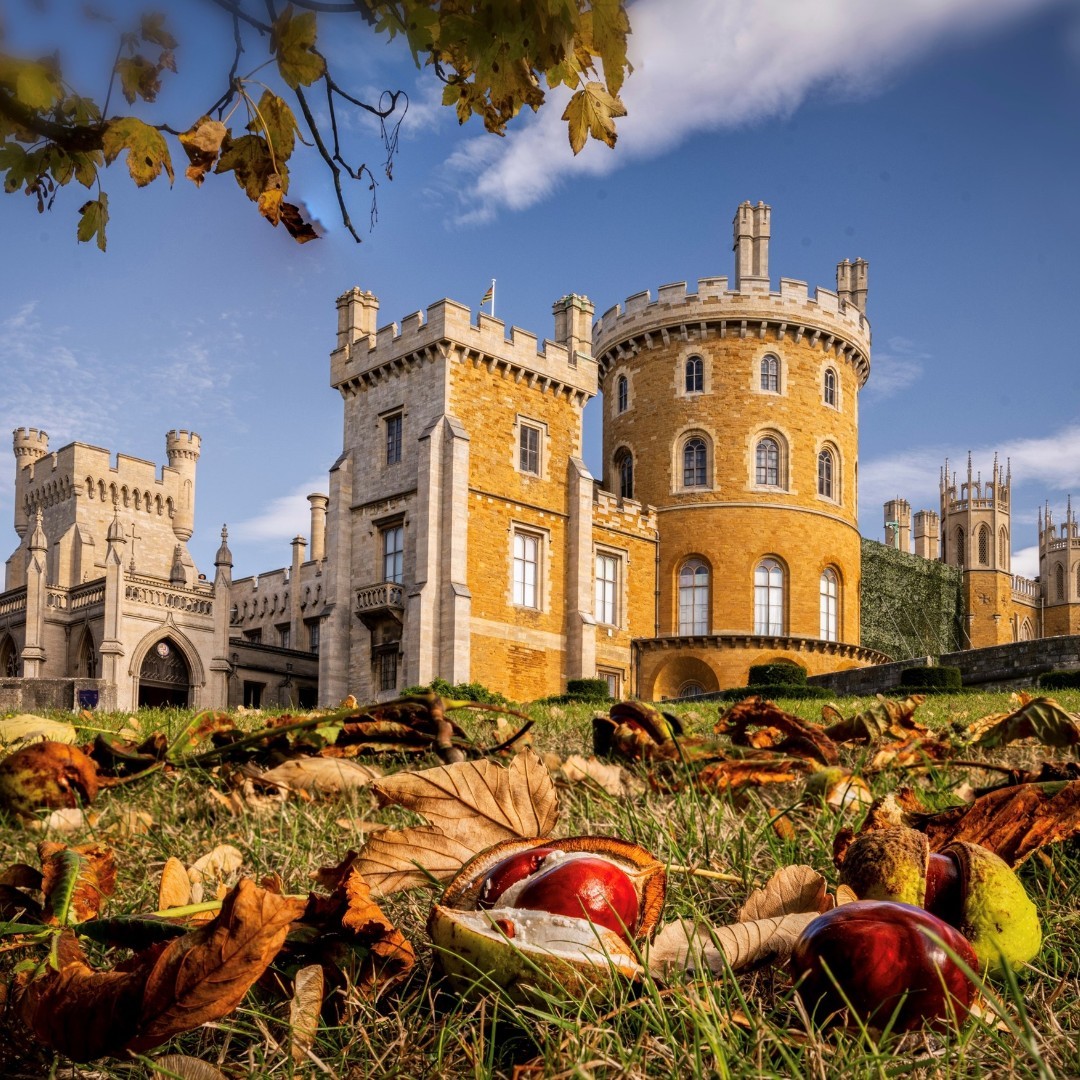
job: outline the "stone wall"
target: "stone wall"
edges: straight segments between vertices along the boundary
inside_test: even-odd
[[[0,712],[29,712],[36,713],[48,710],[75,711],[86,706],[79,701],[79,691],[98,694],[97,704],[93,707],[102,711],[112,711],[116,709],[115,690],[109,688],[105,680],[87,679],[16,679],[0,679]]]

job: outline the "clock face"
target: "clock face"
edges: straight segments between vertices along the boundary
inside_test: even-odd
[[[157,644],[156,651],[160,657],[165,658],[169,656],[170,650],[169,645],[163,641]]]

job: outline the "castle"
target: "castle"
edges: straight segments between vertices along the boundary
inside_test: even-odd
[[[735,274],[638,293],[596,319],[589,299],[571,294],[555,302],[553,338],[548,341],[447,300],[380,328],[376,296],[356,287],[339,298],[329,381],[341,396],[345,417],[343,451],[330,470],[328,494],[312,493],[310,537],[295,537],[289,567],[234,582],[225,529],[211,580],[196,571],[186,546],[193,532],[197,434],[169,432],[164,467],[75,442],[50,454],[46,434],[32,428],[15,431],[17,548],[9,560],[0,606],[0,702],[34,703],[37,690],[121,709],[147,705],[300,705],[386,698],[435,678],[483,683],[522,700],[562,692],[569,679],[600,677],[615,696],[686,697],[744,684],[751,664],[797,662],[814,675],[879,664],[890,658],[861,644],[858,509],[858,397],[871,372],[865,260],[839,262],[834,292],[782,277],[773,291],[769,270],[771,209],[746,202],[734,218]],[[1080,632],[1080,536],[1071,505],[1059,530],[1047,510],[1040,528],[1040,579],[1031,581],[1010,574],[1010,472],[996,463],[985,483],[968,462],[966,481],[942,471],[940,515],[895,499],[884,507],[889,545],[963,569],[964,647]],[[594,479],[582,459],[582,410],[598,392],[603,394],[603,476]]]

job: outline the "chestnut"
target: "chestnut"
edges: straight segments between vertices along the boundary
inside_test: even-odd
[[[489,909],[496,906],[503,894],[513,886],[536,873],[548,855],[557,850],[553,845],[543,845],[516,852],[502,859],[489,870],[481,881],[477,903],[478,909]]]
[[[516,908],[587,919],[597,925],[604,926],[628,940],[632,939],[639,918],[639,900],[636,888],[628,874],[613,861],[597,856],[583,855],[562,860],[532,876],[517,895],[515,903]]]
[[[881,1029],[889,1025],[895,1030],[908,1031],[927,1023],[938,1026],[965,1019],[974,994],[973,984],[954,956],[974,970],[978,963],[968,940],[958,931],[927,911],[909,904],[885,901],[858,901],[839,906],[817,917],[803,930],[789,958],[789,969],[808,1012],[819,1022],[847,1006],[861,1020]]]

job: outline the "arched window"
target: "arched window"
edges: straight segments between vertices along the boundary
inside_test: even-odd
[[[1024,641],[1032,640],[1033,636],[1033,632],[1032,625],[1028,619],[1025,619],[1020,628],[1019,636],[1019,640]]]
[[[780,365],[779,358],[773,355],[767,355],[761,359],[760,368],[760,390],[767,392],[780,393]]]
[[[679,573],[679,633],[684,635],[708,633],[709,584],[709,569],[700,559],[690,559],[681,566]]]
[[[770,435],[761,439],[757,444],[755,452],[755,482],[762,486],[779,487],[783,486],[783,477],[782,458],[779,441]]]
[[[699,682],[693,681],[687,681],[680,685],[677,695],[679,699],[687,699],[702,696],[705,692],[703,687]]]
[[[830,499],[834,499],[834,457],[831,449],[825,448],[820,451],[818,458],[818,495]]]
[[[955,532],[956,565],[962,567],[965,565],[965,536],[964,529],[958,526]]]
[[[704,438],[695,436],[685,442],[683,448],[683,487],[702,487],[707,485],[707,448]]]
[[[618,479],[618,492],[620,497],[626,499],[632,499],[634,495],[633,457],[631,453],[624,449],[617,454],[615,462]]]
[[[1064,566],[1059,563],[1055,568],[1055,599],[1062,602],[1065,598],[1065,579]]]
[[[978,560],[980,565],[989,565],[990,559],[990,529],[985,525],[981,525],[978,531]]]
[[[1009,548],[1008,531],[1003,525],[999,531],[999,570],[1009,570]]]
[[[826,568],[821,575],[819,588],[820,598],[820,629],[819,636],[823,639],[829,641],[838,641],[838,592],[839,586],[837,574],[832,568]]]
[[[687,359],[685,363],[685,387],[686,393],[695,393],[703,391],[703,361],[701,357],[693,356]]]
[[[8,678],[16,678],[19,674],[19,655],[13,638],[8,634],[0,645],[0,676]]]
[[[1078,564],[1076,568],[1076,572],[1075,576],[1076,580],[1076,594],[1079,599],[1080,597],[1080,564]]]
[[[78,662],[78,669],[80,676],[90,679],[98,678],[98,659],[92,635],[86,630],[81,644]]]
[[[616,385],[617,412],[622,413],[626,411],[628,407],[628,380],[625,375],[620,375],[617,380]]]
[[[784,594],[784,572],[779,562],[770,558],[762,561],[756,568],[754,578],[754,630],[756,634],[778,635],[784,633],[783,620]]]
[[[837,405],[837,381],[835,369],[830,368],[826,368],[823,377],[823,399],[825,404],[834,407]]]

